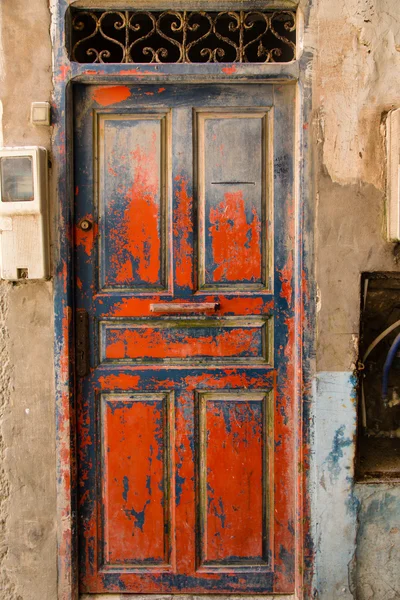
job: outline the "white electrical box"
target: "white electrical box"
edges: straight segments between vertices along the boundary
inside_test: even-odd
[[[389,111],[387,116],[386,127],[387,153],[387,219],[388,239],[391,241],[400,241],[400,108]]]
[[[17,148],[0,148],[0,258],[1,278],[6,280],[41,279],[49,277],[49,239],[48,216],[48,161],[46,148],[38,147],[21,147]]]

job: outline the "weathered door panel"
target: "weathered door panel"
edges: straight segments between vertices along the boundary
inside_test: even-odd
[[[295,382],[294,213],[294,87],[255,84],[218,86],[138,85],[128,88],[84,86],[75,87],[75,188],[76,308],[89,314],[90,374],[78,378],[79,520],[81,590],[86,592],[239,593],[291,592],[294,587],[294,398]],[[93,225],[88,229],[80,228],[84,218]]]

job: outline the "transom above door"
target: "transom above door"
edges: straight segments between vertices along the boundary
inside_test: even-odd
[[[75,300],[78,326],[81,322],[77,351],[78,407],[80,576],[82,592],[124,591],[134,593],[286,593],[294,590],[294,511],[295,501],[294,392],[295,388],[294,219],[294,86],[257,84],[213,85],[76,86],[74,93],[75,127]]]

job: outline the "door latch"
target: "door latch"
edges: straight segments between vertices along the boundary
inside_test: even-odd
[[[89,317],[87,311],[83,309],[77,309],[76,314],[76,372],[79,377],[85,377],[89,372]]]

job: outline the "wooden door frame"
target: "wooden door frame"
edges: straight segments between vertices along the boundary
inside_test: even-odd
[[[304,53],[291,63],[276,63],[265,65],[243,64],[167,64],[163,65],[101,64],[88,65],[69,62],[65,48],[65,15],[71,0],[52,0],[53,76],[54,87],[52,109],[53,136],[52,144],[53,249],[56,409],[58,581],[58,600],[77,600],[78,594],[75,412],[74,380],[73,281],[73,154],[72,87],[74,83],[94,84],[175,83],[276,83],[296,85],[296,104],[295,207],[295,302],[296,340],[295,431],[297,457],[296,464],[296,543],[295,599],[310,598],[313,560],[313,544],[310,522],[310,491],[309,450],[311,431],[311,382],[314,369],[314,315],[313,234],[314,212],[311,148],[309,130],[311,111],[311,83],[306,77],[306,68],[312,57]]]

